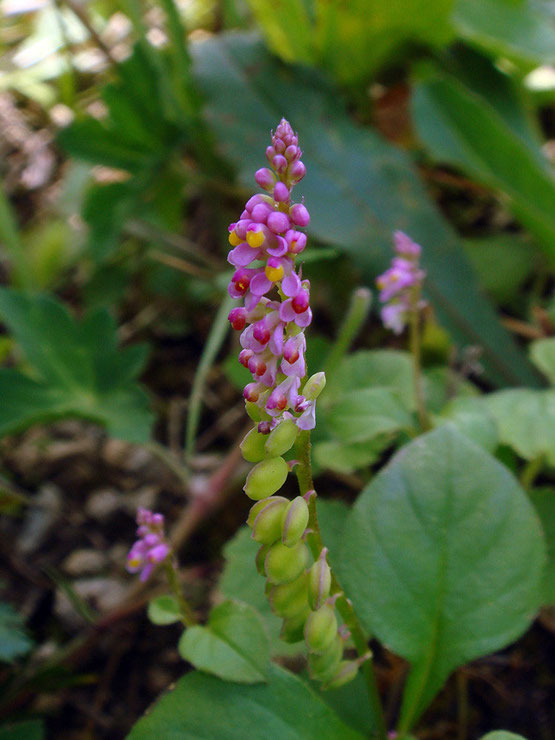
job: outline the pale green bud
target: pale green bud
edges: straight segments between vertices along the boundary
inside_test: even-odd
[[[327,682],[323,688],[328,689],[337,689],[351,681],[356,677],[359,668],[360,662],[359,660],[343,660],[338,665],[335,672]]]
[[[255,520],[259,513],[269,504],[276,501],[279,501],[286,504],[289,504],[289,499],[279,496],[273,496],[268,498],[257,501],[251,508],[248,515],[247,522],[248,526],[252,528]]]
[[[301,495],[292,500],[282,514],[282,540],[283,544],[289,547],[293,547],[301,538],[307,526],[309,517],[309,511],[308,506],[305,500]]]
[[[310,653],[308,662],[310,677],[315,680],[326,681],[331,679],[335,674],[343,655],[344,642],[338,634],[337,634],[328,650],[322,654]]]
[[[307,646],[311,652],[322,653],[326,652],[331,645],[337,633],[337,621],[334,608],[330,605],[326,604],[316,611],[311,612],[306,622],[304,630],[304,635]]]
[[[266,577],[265,563],[265,559],[267,555],[270,545],[263,545],[257,552],[255,562],[258,573],[264,577]]]
[[[276,585],[293,581],[299,576],[307,566],[309,561],[309,550],[301,540],[293,547],[288,547],[279,542],[277,542],[271,546],[266,556],[265,563],[266,574],[270,582]]]
[[[302,612],[295,617],[283,621],[282,627],[280,633],[280,638],[288,643],[293,643],[298,642],[303,639],[303,631],[306,619],[310,611],[307,605],[307,612]]]
[[[331,586],[331,570],[326,560],[327,548],[323,548],[318,560],[314,563],[309,572],[308,598],[311,608],[315,610],[319,609],[325,602],[329,595]]]
[[[265,443],[267,439],[267,435],[260,434],[255,426],[254,428],[248,432],[240,443],[240,447],[243,458],[248,462],[257,463],[267,457],[265,447]]]
[[[265,447],[266,453],[270,456],[276,456],[283,455],[291,449],[298,435],[299,429],[293,419],[286,419],[279,424],[270,434],[266,436]]]
[[[326,377],[324,372],[318,372],[310,377],[305,384],[302,393],[307,400],[316,400],[324,389],[326,384]]]
[[[249,473],[243,490],[252,500],[260,500],[269,497],[280,489],[286,480],[290,468],[282,457],[275,457],[266,459],[258,463]]]
[[[269,599],[272,610],[275,614],[283,618],[288,619],[293,618],[301,613],[308,613],[307,586],[307,577],[306,573],[302,573],[300,577],[289,583],[272,586],[269,592]]]
[[[266,506],[262,507],[254,520],[252,530],[252,539],[262,544],[272,544],[281,538],[283,515],[289,504],[289,502],[281,497],[271,497],[268,499],[264,499]]]
[[[261,421],[271,421],[272,417],[262,408],[261,409],[262,403],[260,398],[263,398],[263,393],[259,399],[258,403],[253,402],[245,401],[245,408],[248,415],[253,421],[257,423]]]

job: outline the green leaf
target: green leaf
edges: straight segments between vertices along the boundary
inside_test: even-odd
[[[207,626],[193,626],[186,629],[179,642],[179,654],[198,669],[215,675],[225,680],[243,683],[256,683],[267,680],[270,655],[269,640],[262,619],[255,609],[244,603],[236,601],[227,601],[212,609]]]
[[[202,738],[217,738],[221,740],[266,740],[273,737],[281,740],[306,740],[326,737],[330,740],[362,740],[363,736],[350,728],[304,683],[292,673],[276,666],[270,666],[268,683],[250,686],[227,682],[198,672],[192,672],[180,679],[173,690],[162,697],[149,714],[139,721],[128,736],[128,740],[151,740],[156,736],[167,740],[198,740]]]
[[[22,722],[3,724],[0,728],[0,740],[44,740],[45,734],[43,720],[28,720]]]
[[[469,75],[464,81],[437,70],[417,85],[413,99],[413,114],[418,133],[434,159],[457,166],[483,184],[506,194],[513,212],[533,234],[551,259],[555,259],[555,217],[553,206],[555,199],[555,179],[538,145],[532,145],[531,136],[522,134],[522,126],[516,124],[495,102],[496,86],[505,84],[506,78],[501,72],[490,70],[490,84],[485,86],[482,79],[477,86]]]
[[[483,736],[480,740],[527,740],[523,736],[510,732],[502,730],[498,730],[489,733]]]
[[[454,667],[500,648],[516,638],[527,628],[539,605],[544,549],[538,518],[521,487],[505,467],[450,427],[443,427],[421,437],[404,447],[362,493],[346,522],[339,572],[340,580],[364,626],[393,651],[410,661],[412,668],[405,691],[400,729],[408,732]]]
[[[518,383],[538,384],[537,378],[507,332],[500,325],[491,306],[480,292],[472,271],[461,250],[459,242],[430,199],[408,157],[370,130],[356,126],[348,116],[337,92],[315,72],[304,69],[292,70],[279,64],[269,55],[256,37],[240,34],[223,34],[194,46],[195,72],[206,98],[206,115],[222,151],[239,169],[241,182],[252,189],[253,172],[263,165],[270,131],[284,115],[298,131],[308,172],[300,188],[311,214],[310,234],[325,243],[338,246],[352,257],[367,283],[372,284],[377,274],[387,266],[392,256],[392,232],[400,227],[424,246],[424,265],[428,273],[427,292],[441,319],[460,345],[472,344],[483,346],[485,365],[490,377],[499,384]]]
[[[532,342],[530,346],[530,356],[532,361],[543,373],[550,381],[552,385],[555,385],[555,337],[550,337]]]
[[[530,497],[542,524],[547,547],[547,561],[544,573],[542,592],[542,603],[545,605],[555,605],[555,488],[544,487],[535,489],[530,492]]]
[[[482,398],[463,398],[455,399],[447,404],[441,415],[434,418],[434,425],[439,426],[445,423],[450,423],[462,434],[489,452],[493,453],[500,442],[497,425]]]
[[[458,32],[463,38],[497,56],[506,57],[531,64],[546,64],[555,59],[555,32],[547,8],[543,12],[541,3],[535,3],[528,0],[457,0],[453,20]]]
[[[163,595],[149,601],[147,612],[149,620],[156,625],[168,625],[181,621],[181,615],[178,603],[175,597],[171,595]]]
[[[22,656],[29,652],[33,646],[33,642],[26,633],[23,620],[19,614],[7,603],[0,602],[0,661],[7,662],[11,662],[17,658]]]
[[[550,464],[555,465],[555,390],[539,391],[528,389],[510,389],[489,394],[484,399],[498,425],[501,442],[511,447],[523,458],[531,460],[544,455]]]
[[[104,425],[112,435],[133,442],[144,442],[148,439],[152,418],[146,394],[135,380],[146,359],[145,347],[140,346],[118,350],[116,327],[108,311],[101,309],[89,312],[82,321],[75,320],[62,303],[46,296],[25,294],[2,288],[0,292],[0,316],[16,340],[29,365],[27,374],[11,369],[0,369],[0,395],[3,401],[0,407],[0,435],[16,432],[34,424],[72,416],[82,417]]]

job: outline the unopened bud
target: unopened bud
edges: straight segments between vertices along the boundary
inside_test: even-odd
[[[293,445],[297,437],[299,429],[293,419],[287,419],[283,421],[266,437],[265,446],[266,453],[271,456],[282,455],[289,451]]]
[[[308,506],[305,500],[301,495],[292,500],[282,514],[282,543],[288,547],[292,547],[298,543],[302,536],[307,526],[309,517],[309,511]]]
[[[322,653],[326,652],[331,645],[337,633],[337,621],[334,608],[326,604],[316,611],[311,612],[306,622],[304,630],[304,635],[307,646],[311,652]]]
[[[306,573],[302,573],[299,577],[290,583],[277,585],[272,587],[269,592],[269,599],[272,610],[275,614],[283,618],[288,619],[295,617],[302,613],[308,614],[309,610],[307,596],[307,578]]]
[[[297,616],[283,621],[282,627],[280,633],[280,638],[287,643],[296,643],[303,639],[304,629],[305,622],[309,612],[309,608],[307,606],[307,612],[298,614]]]
[[[264,435],[259,433],[258,429],[255,427],[248,432],[240,443],[240,447],[243,458],[248,462],[256,463],[262,460],[267,456],[265,448],[265,443],[268,438]]]
[[[324,372],[319,372],[312,375],[306,382],[303,389],[303,394],[307,400],[316,400],[326,386],[326,377]]]
[[[289,503],[288,500],[281,497],[271,497],[258,502],[261,504],[265,504],[257,514],[252,525],[252,539],[262,544],[272,544],[281,538],[282,524],[283,514]]]
[[[256,500],[260,500],[269,497],[280,489],[286,480],[289,469],[288,465],[282,457],[275,457],[266,459],[258,463],[248,474],[245,485],[243,489],[249,498]]]
[[[295,547],[288,547],[279,542],[277,542],[271,546],[266,556],[265,563],[265,568],[267,577],[271,583],[276,584],[288,583],[296,579],[303,571],[307,566],[309,559],[309,552],[305,544],[301,540]]]
[[[263,545],[257,552],[255,562],[258,573],[264,577],[266,577],[266,572],[264,563],[270,546],[268,545]]]
[[[248,526],[252,528],[255,520],[258,515],[266,506],[272,502],[277,501],[287,504],[289,503],[289,499],[279,496],[273,496],[268,498],[260,500],[253,505],[250,510],[248,515],[247,522]]]
[[[323,548],[319,558],[313,565],[309,572],[308,596],[310,605],[312,609],[317,610],[324,604],[329,595],[331,586],[331,570],[326,560],[327,548]]]
[[[334,674],[323,687],[325,689],[337,689],[351,681],[356,677],[361,661],[360,660],[345,660],[340,662]]]
[[[328,650],[322,654],[310,653],[308,662],[310,677],[315,680],[326,681],[330,680],[335,674],[343,655],[344,642],[337,634],[334,640]]]

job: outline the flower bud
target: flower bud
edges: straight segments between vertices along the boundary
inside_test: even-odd
[[[298,578],[289,583],[272,586],[268,595],[272,611],[277,615],[286,619],[290,619],[295,617],[302,613],[308,615],[307,586],[307,576],[303,572]]]
[[[324,372],[318,372],[311,376],[306,382],[303,389],[303,394],[307,400],[316,400],[326,386],[326,377]]]
[[[328,689],[337,689],[351,681],[356,677],[359,668],[360,662],[359,660],[351,660],[349,661],[345,660],[340,662],[333,676],[327,682],[323,688]]]
[[[256,500],[260,500],[268,497],[272,495],[280,489],[286,480],[289,470],[288,465],[282,457],[272,457],[264,460],[258,463],[248,474],[245,485],[243,489],[249,498]]]
[[[264,577],[266,577],[265,563],[265,559],[269,550],[270,545],[263,545],[257,552],[255,559],[255,563],[258,573]]]
[[[308,597],[311,608],[317,610],[324,604],[329,595],[331,586],[331,570],[326,560],[327,548],[323,548],[320,556],[310,569],[308,579]]]
[[[291,449],[298,435],[298,427],[293,419],[285,419],[266,437],[265,446],[266,453],[272,456],[283,455]]]
[[[326,604],[316,611],[312,611],[307,619],[304,630],[304,635],[307,646],[311,652],[322,653],[326,652],[331,645],[337,633],[337,621],[334,608],[328,604]]]
[[[322,654],[310,653],[308,662],[310,677],[315,680],[326,681],[331,679],[335,674],[343,655],[344,642],[338,634],[334,640],[328,650]]]
[[[240,443],[240,447],[243,458],[248,462],[256,463],[267,457],[265,447],[265,443],[267,439],[266,435],[260,434],[255,426],[254,428],[248,432]]]
[[[255,174],[255,180],[259,186],[265,190],[270,191],[273,189],[276,182],[276,177],[274,173],[268,168],[262,168],[257,170]]]
[[[303,204],[298,203],[293,205],[290,211],[291,218],[295,224],[301,227],[307,226],[310,220],[310,216],[308,211]]]
[[[282,626],[280,633],[280,638],[287,643],[293,643],[298,642],[303,639],[303,632],[306,619],[310,611],[307,606],[307,611],[303,612],[292,618],[284,620]]]
[[[284,511],[288,506],[289,502],[281,497],[270,497],[270,499],[265,499],[259,503],[266,503],[257,514],[252,525],[252,539],[262,544],[271,544],[280,539],[282,528],[282,523]]]
[[[252,528],[255,520],[259,513],[268,505],[274,502],[278,501],[286,505],[290,502],[287,498],[279,496],[272,496],[272,497],[261,500],[255,503],[251,508],[246,522],[248,526]]]
[[[309,517],[309,511],[307,503],[302,496],[298,496],[289,503],[287,507],[282,513],[282,543],[288,547],[292,547],[298,543],[302,536],[307,526]]]
[[[279,542],[277,542],[271,546],[266,556],[265,563],[265,569],[268,580],[273,584],[277,585],[284,583],[288,583],[296,579],[303,571],[307,567],[309,559],[309,551],[304,543],[300,541],[293,547],[288,547]]]

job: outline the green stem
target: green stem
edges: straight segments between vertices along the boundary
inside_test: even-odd
[[[410,351],[412,356],[413,376],[414,393],[419,423],[422,431],[428,431],[431,427],[424,399],[421,360],[420,314],[417,308],[420,296],[418,292],[413,301],[414,308],[410,311],[409,332]]]
[[[367,317],[371,306],[372,296],[371,292],[368,288],[360,287],[353,292],[348,310],[340,327],[337,336],[326,361],[324,369],[328,377],[331,377],[342,360]]]
[[[159,458],[175,475],[186,486],[188,485],[190,478],[189,471],[181,464],[173,453],[163,445],[155,441],[151,441],[143,445],[146,449]]]
[[[197,624],[197,620],[192,609],[184,597],[180,586],[176,569],[171,555],[165,560],[164,565],[166,574],[171,590],[177,601],[183,622],[186,627],[189,627]]]
[[[529,491],[534,483],[544,464],[544,457],[541,453],[540,455],[527,462],[520,476],[520,482],[523,488],[527,491]]]
[[[367,656],[369,651],[367,639],[350,601],[345,595],[335,575],[332,572],[332,581],[331,594],[341,593],[336,602],[336,607],[350,633],[359,657]],[[295,444],[295,451],[298,462],[295,468],[301,496],[314,489],[311,468],[311,444],[309,431],[301,431]],[[375,737],[379,740],[386,740],[387,734],[383,710],[371,658],[363,663],[362,670],[365,678],[372,716],[375,724]],[[316,496],[312,495],[309,500],[309,518],[308,527],[311,532],[307,538],[307,543],[315,560],[319,557],[323,547],[323,543],[316,510]]]

